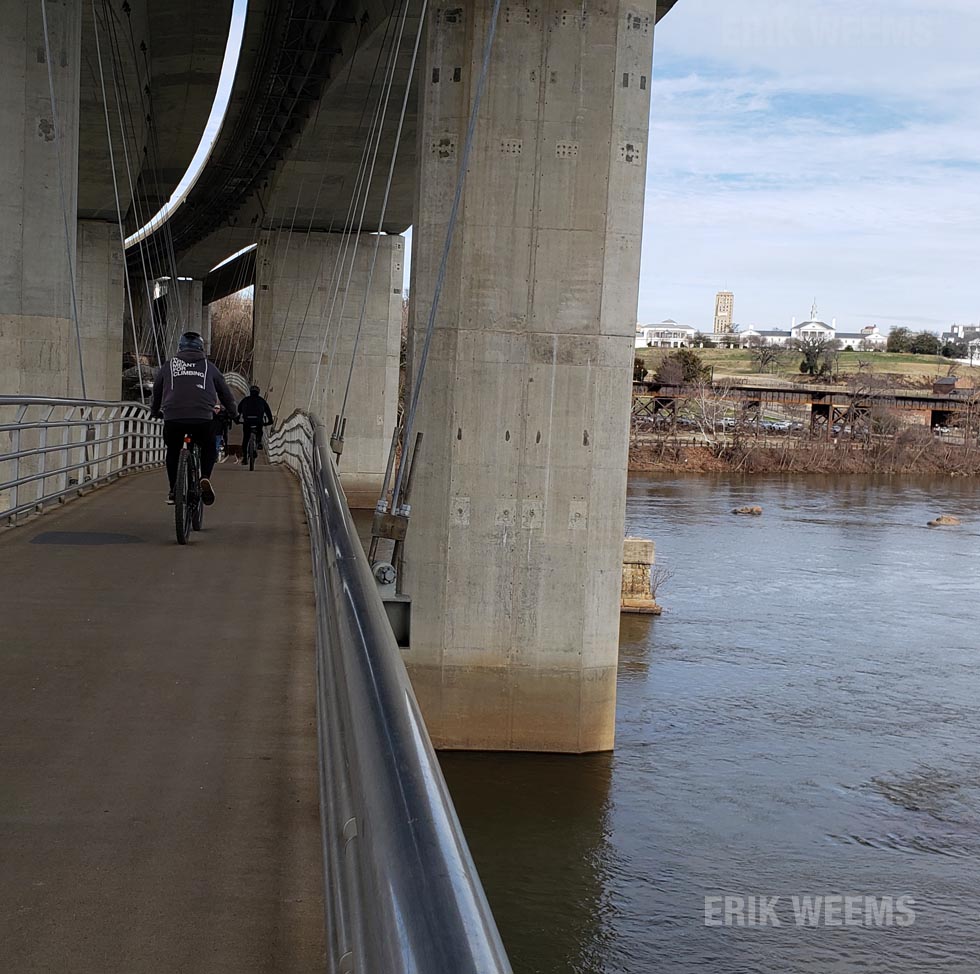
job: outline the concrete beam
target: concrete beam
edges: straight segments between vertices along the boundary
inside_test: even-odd
[[[439,747],[584,752],[613,746],[631,377],[645,180],[655,0],[576,5],[549,1],[511,5],[502,13],[421,398],[418,428],[426,435],[412,495],[413,519],[406,546],[403,586],[412,599],[411,649],[405,657],[430,733]],[[412,292],[415,359],[429,311],[492,2],[476,1],[430,22],[421,81],[422,120]]]
[[[255,268],[256,250],[252,248],[207,274],[204,280],[204,290],[203,299],[207,305],[244,289],[255,284]]]

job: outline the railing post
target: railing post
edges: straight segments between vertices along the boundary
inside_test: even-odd
[[[121,415],[123,410],[118,406],[111,409],[108,430],[108,441],[107,445],[108,455],[108,474],[121,471],[123,462],[121,436]]]
[[[43,503],[43,498],[46,494],[47,451],[48,437],[48,429],[55,407],[51,406],[43,416],[39,433],[39,469],[38,473],[42,475],[38,483],[37,495],[39,508]]]
[[[17,482],[20,478],[21,467],[19,454],[21,449],[21,429],[17,427],[12,435],[11,439],[13,447],[14,459],[14,466],[11,510],[16,510],[18,506],[18,498],[19,490]],[[25,404],[18,411],[15,422],[19,426],[22,422],[28,408]]]

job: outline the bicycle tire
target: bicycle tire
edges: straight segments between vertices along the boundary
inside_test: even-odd
[[[187,449],[182,449],[180,455],[174,493],[174,516],[176,537],[178,544],[184,545],[188,543],[191,530],[191,513],[188,495],[188,484],[189,476],[188,461],[189,457]]]
[[[257,454],[254,438],[254,434],[249,437],[248,446],[248,452],[249,470],[254,471],[255,462]]]
[[[195,531],[201,531],[203,527],[205,507],[200,486],[201,474],[199,450],[195,445],[192,449],[192,463],[193,479],[195,486],[194,494],[196,499],[191,508],[191,525]]]

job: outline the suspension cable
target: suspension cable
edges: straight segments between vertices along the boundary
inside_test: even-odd
[[[123,74],[123,86],[125,90],[125,79],[122,63],[122,55],[115,24],[111,16],[106,20],[109,34],[113,86],[131,203],[138,220],[140,219],[141,208],[134,184],[129,148],[129,138],[136,135],[129,104],[128,91],[126,91],[127,110],[130,120],[129,135],[123,114],[119,75]],[[154,312],[154,302],[150,285],[151,273],[147,252],[142,238],[138,243],[146,303],[145,312],[156,353],[157,364],[163,364],[165,347],[162,343]],[[111,8],[105,8],[107,13],[111,13]]]
[[[333,327],[333,340],[329,357],[325,387],[328,388],[342,329],[342,323],[350,288],[374,172],[383,134],[383,130],[397,66],[398,55],[401,49],[409,5],[408,0],[403,0],[400,28],[394,43],[382,99],[379,106],[379,117],[371,160],[362,183],[363,196],[361,202],[356,234],[352,226],[346,238],[344,260],[352,236],[354,242],[339,314]],[[310,409],[319,383],[319,376],[328,335],[330,331],[339,285],[339,279],[323,334],[321,352],[318,358],[309,403]]]
[[[75,280],[72,242],[70,233],[64,174],[65,167],[62,148],[63,136],[57,110],[45,0],[41,0],[42,21],[53,128],[55,133],[59,188],[65,235],[67,263],[70,288],[72,311],[76,336],[82,398],[87,399],[87,395]]]
[[[136,333],[136,326],[129,275],[125,265],[125,235],[112,141],[99,33],[99,17],[96,8],[96,0],[92,0],[93,23],[106,128],[109,157],[116,206],[117,220],[122,251],[125,290],[131,321],[141,403],[145,406],[146,402],[142,379],[142,369],[140,349]]]
[[[414,379],[411,399],[402,434],[402,455],[395,482],[391,509],[397,513],[408,459],[406,454],[414,429],[415,419],[437,313],[444,283],[471,150],[489,66],[500,8],[502,0],[495,0],[487,32],[481,69],[476,88],[458,173],[453,201],[446,230],[446,235],[429,314],[417,375]]]
[[[161,172],[159,145],[153,109],[152,86],[152,72],[146,44],[141,42],[140,49],[143,56],[144,76],[145,80],[140,89],[140,100],[147,126],[147,138],[152,167],[157,173]],[[163,266],[169,261],[169,275],[176,285],[176,318],[173,325],[170,340],[175,344],[180,320],[184,318],[183,299],[179,287],[176,255],[173,243],[173,232],[168,220],[162,236]],[[131,7],[127,5],[123,8],[126,14],[130,46],[138,76],[139,70],[137,52],[133,28]],[[142,180],[144,188],[144,200],[149,202],[149,194],[146,188],[145,170],[141,168],[137,181],[137,187]],[[168,332],[171,332],[170,322],[168,314]]]
[[[334,291],[330,306],[330,311],[324,330],[324,339],[321,349],[321,358],[326,344],[326,335],[332,318],[350,239],[354,212],[360,195],[371,145],[377,128],[381,110],[381,99],[375,109],[362,152],[354,188],[344,225],[345,230],[341,246],[338,252],[331,278],[334,285]],[[281,411],[287,385],[294,367],[300,343],[304,334],[317,285],[326,255],[322,250],[317,272],[314,279],[306,309],[296,339],[280,397],[277,411]],[[387,78],[391,67],[396,58],[397,45],[394,40],[388,50],[388,61],[385,67],[385,78]],[[383,55],[385,42],[395,17],[388,20],[375,71]],[[402,0],[403,9],[407,8],[408,0]],[[319,319],[323,324],[323,311]]]
[[[336,142],[331,140],[328,149],[312,209],[303,244],[304,249],[309,245],[319,201],[326,179],[327,170]],[[294,280],[287,303],[282,325],[270,373],[270,378],[275,376],[276,369],[293,300],[298,289],[298,281]],[[350,83],[356,58],[359,51],[362,35],[367,19],[366,14],[360,19],[346,78],[340,96],[345,97]],[[386,24],[385,30],[368,86],[368,93],[373,90],[382,56],[384,51],[391,22],[390,17]],[[362,128],[366,112],[368,99],[365,100],[357,127],[357,132]],[[295,225],[296,214],[302,189],[301,183],[290,229],[290,235]],[[313,127],[314,132],[319,124],[321,102],[318,102]],[[317,280],[323,265],[323,254],[317,272]],[[334,221],[332,218],[327,233],[333,232]],[[307,136],[304,129],[303,140]]]
[[[380,115],[381,103],[380,98],[372,116],[359,161],[350,202],[344,221],[341,240],[330,277],[333,293],[330,306],[330,311],[325,324],[322,309],[320,313],[320,322],[325,335],[332,319],[350,240],[357,202],[360,198],[370,147],[373,142]],[[304,334],[317,284],[326,258],[326,251],[321,249],[321,255],[295,345],[280,397],[279,406],[280,410],[285,394],[285,388],[295,363],[299,344]],[[369,90],[373,88],[380,62],[394,17],[388,20]],[[388,60],[384,70],[386,79],[396,46],[394,40],[388,50]],[[359,125],[363,124],[367,106],[366,100]],[[326,340],[325,336],[321,349],[322,356]],[[332,232],[333,219],[329,225]]]
[[[336,142],[332,140],[328,147],[305,237],[304,248],[308,245],[312,230],[318,203],[326,178],[326,173]],[[290,291],[270,373],[270,380],[274,379],[292,304],[298,288],[298,281],[294,281]],[[346,94],[350,81],[355,59],[359,51],[363,31],[367,18],[366,13],[359,21],[349,67],[342,91],[341,96]],[[295,229],[296,218],[305,180],[301,180],[288,232],[284,261],[289,251],[293,234]],[[311,131],[315,132],[319,124],[321,101],[318,100],[315,115],[311,126],[303,128],[299,143],[301,147]],[[276,275],[275,267],[281,266],[278,260],[279,247],[284,228],[280,225],[276,231],[276,241],[273,251],[273,283]],[[295,351],[284,384],[284,388],[290,374],[295,357]],[[318,280],[323,263],[322,255],[316,275]],[[314,62],[311,61],[306,77],[308,77]],[[308,314],[312,298],[312,294],[305,313]],[[276,194],[281,193],[281,187],[277,187]],[[387,38],[388,28],[386,27],[385,38]],[[371,86],[374,82],[374,75],[372,75]],[[331,221],[330,231],[332,231],[333,221]],[[282,400],[285,392],[280,398],[280,407]],[[254,314],[253,316],[253,333],[254,331]],[[382,55],[380,50],[378,61]],[[385,45],[383,41],[381,51]],[[271,209],[275,210],[275,204]]]
[[[361,306],[342,404],[338,419],[338,432],[343,429],[346,418],[346,412],[355,364],[377,262],[382,234],[394,175],[403,128],[411,93],[418,53],[424,26],[428,0],[423,0],[401,111],[391,157],[387,179],[367,281]]]

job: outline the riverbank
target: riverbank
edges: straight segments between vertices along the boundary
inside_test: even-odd
[[[867,444],[860,443],[788,440],[780,445],[756,445],[749,442],[694,445],[665,439],[632,442],[630,447],[629,468],[632,472],[738,473],[857,474],[924,474],[972,477],[980,476],[980,450],[934,440],[911,443],[898,439]]]

